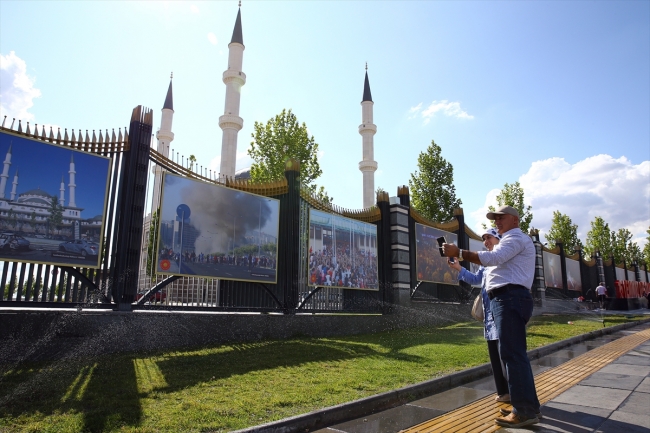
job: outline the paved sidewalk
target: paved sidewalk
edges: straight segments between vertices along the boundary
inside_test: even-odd
[[[557,376],[563,368],[555,368],[598,347],[601,352],[608,351],[606,344],[640,332],[645,341],[631,347],[598,365],[592,374],[575,384],[570,383],[565,386],[566,390],[553,397],[542,406],[543,418],[539,424],[523,429],[500,429],[492,425],[470,429],[442,427],[430,422],[438,417],[466,408],[466,413],[459,415],[463,420],[473,420],[472,409],[467,407],[480,401],[489,402],[490,409],[477,416],[492,418],[500,406],[507,409],[508,405],[492,402],[494,384],[491,376],[443,392],[365,417],[334,425],[315,431],[319,433],[393,433],[405,430],[410,432],[459,431],[487,431],[522,432],[526,431],[547,432],[597,432],[610,433],[621,432],[630,433],[643,432],[650,433],[650,339],[644,339],[650,335],[650,322],[577,344],[531,361],[537,382],[545,371],[547,376]]]

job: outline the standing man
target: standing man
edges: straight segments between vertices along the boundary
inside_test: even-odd
[[[606,287],[604,282],[600,282],[599,286],[597,286],[596,290],[598,298],[599,304],[600,309],[603,309],[606,297],[607,291]]]
[[[519,227],[519,212],[511,206],[502,206],[494,212],[489,212],[486,217],[494,221],[498,232],[502,237],[501,242],[491,251],[473,252],[459,249],[455,244],[443,244],[444,256],[454,257],[487,267],[492,266],[485,283],[499,339],[499,350],[507,371],[510,398],[513,408],[511,412],[504,411],[507,416],[499,417],[494,421],[501,426],[516,428],[537,423],[540,405],[536,392],[532,369],[526,351],[526,324],[532,316],[533,302],[530,290],[534,279],[536,251],[531,239]]]

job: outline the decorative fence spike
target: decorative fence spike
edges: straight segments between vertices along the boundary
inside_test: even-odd
[[[10,129],[13,130],[14,122],[15,122],[15,118],[13,118],[12,123]]]
[[[61,136],[60,132],[60,128],[58,128],[57,135],[57,139],[56,139],[58,144],[61,144],[62,139]]]
[[[3,119],[1,127],[4,128],[5,124],[5,123],[7,116],[5,115]]]
[[[18,133],[22,132],[22,126],[20,118],[19,120],[18,128],[17,132],[20,132]]]
[[[68,134],[67,129],[66,127],[65,129],[64,140],[64,144],[66,144],[66,146],[69,142]]]
[[[50,125],[50,132],[48,140],[49,142],[53,142],[54,141],[54,137],[52,128]]]
[[[29,122],[27,122],[27,124],[25,132],[26,135],[30,135],[30,131]]]

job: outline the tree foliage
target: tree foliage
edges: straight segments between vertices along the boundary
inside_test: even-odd
[[[582,243],[577,235],[577,225],[572,223],[571,218],[567,215],[563,214],[559,211],[554,211],[553,214],[552,225],[545,237],[550,247],[554,246],[559,240],[563,243],[565,251],[569,252],[575,249],[577,246],[582,247]]]
[[[611,234],[608,223],[606,223],[602,217],[596,216],[594,220],[590,223],[591,227],[586,237],[585,252],[587,257],[592,256],[597,251],[599,251],[602,257],[606,260],[610,258],[613,253]]]
[[[533,217],[532,211],[532,206],[526,206],[524,203],[524,191],[519,182],[518,181],[512,184],[506,183],[496,198],[498,207],[506,205],[517,209],[519,216],[519,227],[525,234],[530,230]],[[488,208],[491,213],[497,209],[491,205]],[[490,225],[494,226],[493,221]],[[486,229],[487,225],[483,224]]]
[[[51,202],[49,210],[50,214],[48,218],[50,231],[53,228],[60,230],[63,218],[62,219],[63,213],[63,206],[61,205],[57,196],[53,196]]]
[[[631,264],[632,262],[630,255],[628,253],[628,244],[631,244],[632,234],[627,228],[622,228],[617,231],[612,230],[611,234],[612,250],[614,257],[615,263],[621,263],[625,261],[627,265]]]
[[[291,158],[298,160],[300,164],[300,181],[312,194],[325,201],[331,202],[332,198],[328,196],[323,187],[318,187],[314,182],[322,173],[318,160],[318,145],[308,131],[305,123],[300,124],[296,116],[289,110],[284,109],[281,113],[269,120],[264,124],[256,121],[248,154],[255,161],[251,166],[251,181],[256,182],[267,182],[281,180],[284,176],[286,161]]]
[[[156,250],[158,243],[158,233],[159,223],[160,207],[151,213],[151,219],[149,228],[147,250],[147,254],[146,275],[153,278],[156,274],[156,269],[155,258]]]
[[[411,176],[409,183],[411,195],[411,205],[423,216],[434,221],[443,222],[452,219],[454,210],[462,205],[462,201],[456,197],[455,187],[453,183],[453,166],[441,156],[441,148],[432,140],[426,151],[419,154],[417,163],[418,169]]]
[[[642,259],[646,266],[650,266],[650,226],[646,232],[648,235],[646,238],[646,243],[643,250],[642,255]]]

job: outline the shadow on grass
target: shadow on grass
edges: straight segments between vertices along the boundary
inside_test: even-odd
[[[374,357],[417,363],[423,360],[422,356],[405,353],[405,349],[428,344],[467,345],[482,340],[482,328],[479,323],[453,326],[442,329],[427,328],[342,338],[301,339],[249,343],[156,354],[100,356],[79,360],[56,361],[36,364],[24,364],[6,369],[0,378],[0,419],[10,420],[20,418],[30,422],[58,414],[81,413],[82,417],[81,431],[98,432],[118,429],[122,426],[139,426],[143,419],[142,398],[149,396],[149,391],[139,391],[138,383],[141,389],[149,388],[145,382],[154,382],[147,370],[139,367],[145,358],[148,365],[153,365],[163,379],[164,387],[154,387],[156,393],[170,393],[207,382],[258,371],[290,368],[311,363],[324,363]]]
[[[80,431],[97,432],[107,431],[122,425],[138,425],[142,418],[142,411],[139,401],[136,378],[131,357],[104,357],[83,362],[61,361],[43,364],[25,365],[5,373],[0,382],[0,419],[14,419],[28,415],[35,415],[40,419],[54,414],[77,413],[82,414],[82,426]]]

